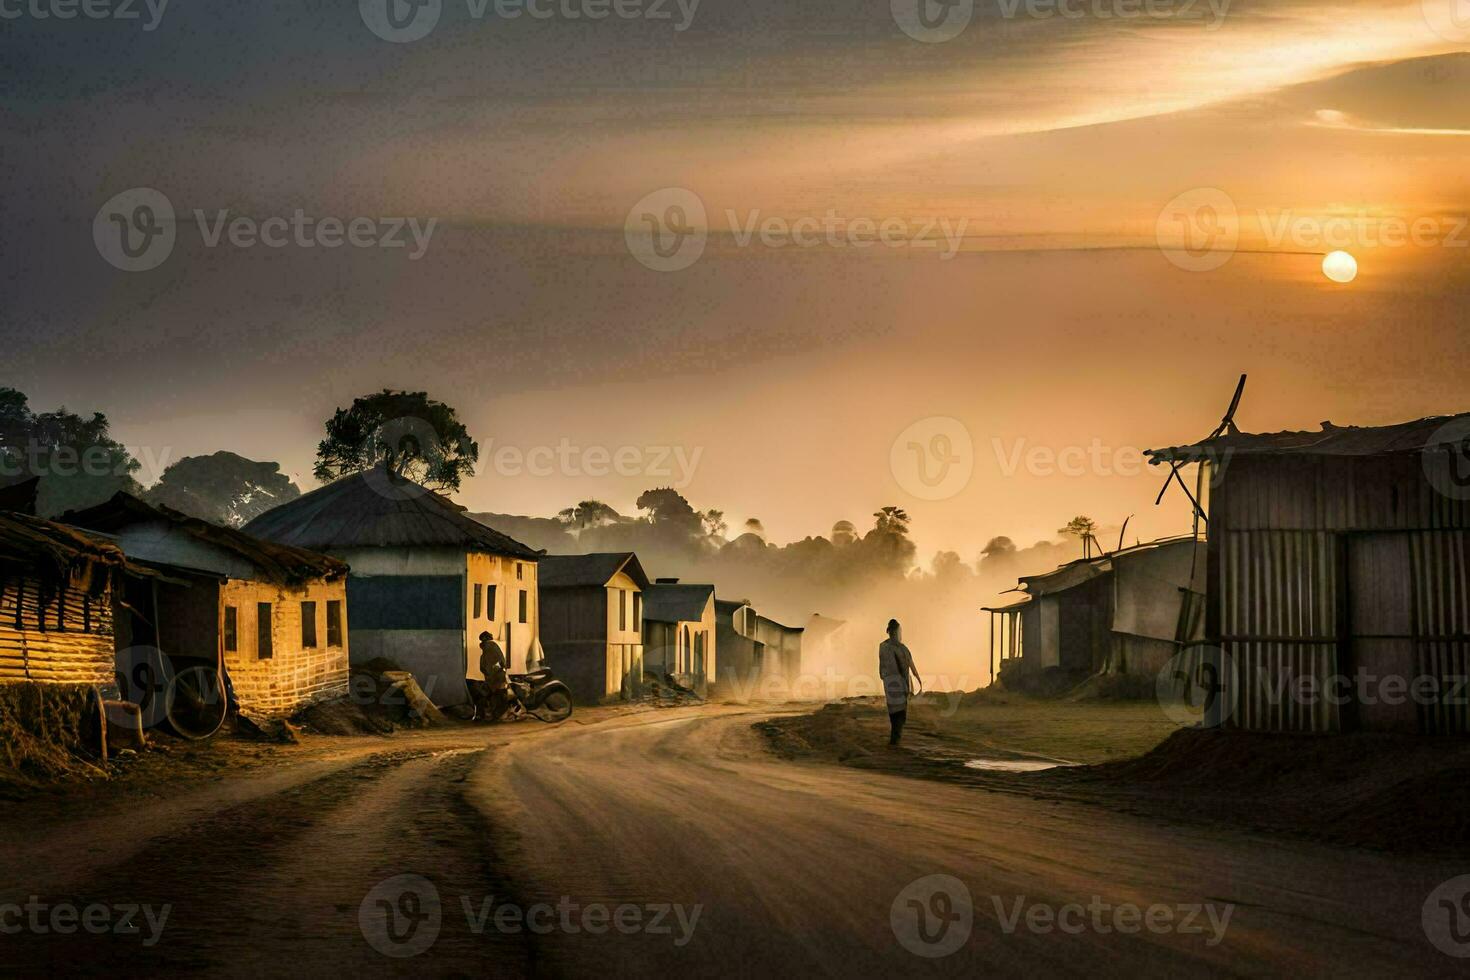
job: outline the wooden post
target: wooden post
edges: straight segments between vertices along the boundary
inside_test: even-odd
[[[995,615],[994,611],[988,611],[989,619],[989,653],[990,673],[991,683],[994,683],[996,671],[996,664]]]

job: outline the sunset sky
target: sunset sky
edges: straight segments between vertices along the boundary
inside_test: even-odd
[[[1465,366],[1470,349],[1470,10],[1447,2],[1200,1],[1178,17],[1099,17],[1093,0],[1075,18],[1027,16],[1028,4],[981,2],[953,40],[924,44],[904,34],[887,0],[702,0],[689,19],[669,0],[670,19],[506,19],[447,0],[436,29],[409,44],[380,40],[351,1],[172,2],[151,31],[135,20],[0,19],[4,157],[4,384],[23,389],[38,409],[102,410],[145,462],[226,449],[281,463],[305,489],[324,418],[356,396],[386,386],[424,390],[456,407],[482,446],[482,466],[458,498],[474,509],[546,515],[591,496],[629,512],[639,491],[674,477],[497,474],[492,456],[499,446],[678,447],[698,464],[684,492],[697,508],[722,507],[732,525],[757,516],[776,542],[819,533],[893,503],[909,509],[924,562],[942,547],[972,560],[992,535],[1044,539],[1079,512],[1143,538],[1189,529],[1178,495],[1153,507],[1162,474],[1137,471],[1137,449],[1201,438],[1218,422],[1239,373],[1252,376],[1238,422],[1251,430],[1380,423],[1470,410]],[[234,215],[438,219],[427,250],[206,245],[193,210]],[[104,201],[137,186],[160,190],[179,215],[176,248],[157,269],[123,272],[100,258],[92,225]],[[690,268],[662,273],[639,264],[624,240],[630,208],[670,186],[696,195],[707,213],[709,244]],[[956,420],[971,438],[973,476],[944,500],[920,500],[890,465],[895,438],[930,417]],[[953,248],[768,244],[731,233],[729,211],[740,228],[813,217],[958,231]],[[1159,239],[1204,188],[1234,208],[1233,247],[1180,263]],[[1109,462],[1069,476],[1014,461],[1072,446]],[[1357,280],[1338,285],[1322,275],[1322,255],[1339,247],[1359,260]]]

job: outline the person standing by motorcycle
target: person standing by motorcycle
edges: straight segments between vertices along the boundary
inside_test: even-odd
[[[479,666],[484,680],[480,688],[483,694],[477,706],[477,716],[479,720],[493,722],[498,721],[513,701],[510,692],[506,657],[504,651],[489,632],[485,630],[479,637],[481,653]]]

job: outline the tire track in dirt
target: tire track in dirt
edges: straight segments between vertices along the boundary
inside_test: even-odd
[[[497,960],[513,977],[524,958],[513,943],[468,941],[457,893],[484,891],[493,869],[478,812],[459,799],[460,783],[475,757],[452,751],[413,750],[384,753],[222,809],[187,826],[161,835],[146,827],[137,830],[151,837],[123,860],[99,869],[80,886],[58,891],[11,885],[7,894],[37,895],[46,903],[171,906],[157,944],[144,947],[150,928],[134,935],[30,934],[2,937],[0,969],[33,973],[56,964],[105,963],[109,972],[125,976],[171,972],[260,976],[315,965],[337,971],[356,965],[380,974],[411,963],[421,970],[427,958],[397,962],[371,949],[358,926],[358,905],[377,882],[396,873],[421,873],[447,888],[442,941],[447,960],[465,973]]]

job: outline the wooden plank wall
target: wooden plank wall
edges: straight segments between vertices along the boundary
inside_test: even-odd
[[[114,680],[114,653],[111,590],[91,595],[86,579],[75,579],[55,595],[46,595],[39,579],[10,576],[0,578],[0,683],[20,681],[106,685]]]

